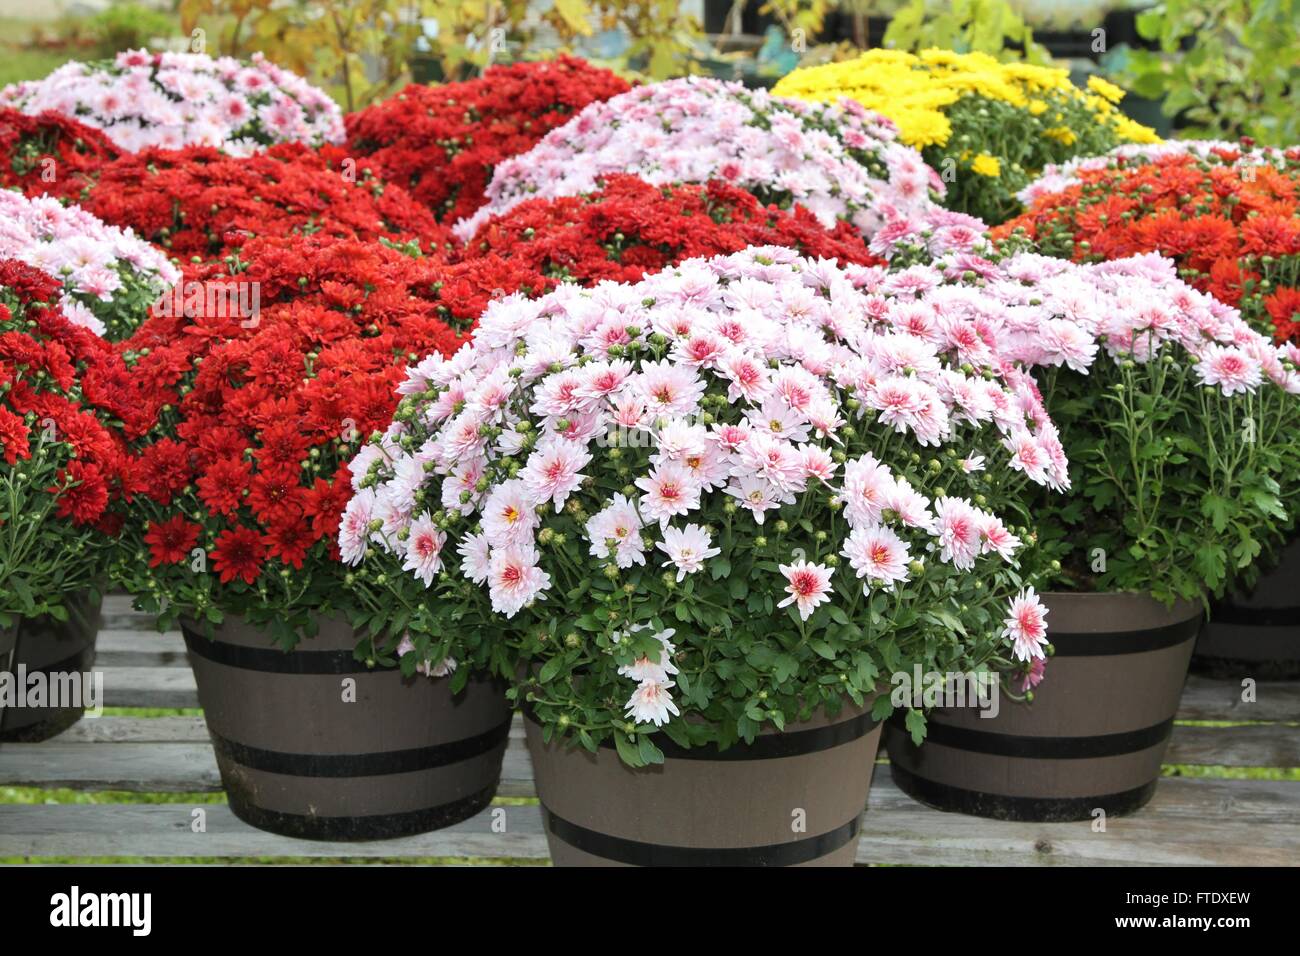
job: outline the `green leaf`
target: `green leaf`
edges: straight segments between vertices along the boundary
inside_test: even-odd
[[[1231,502],[1212,492],[1204,496],[1201,503],[1201,514],[1210,520],[1215,532],[1220,533],[1227,527],[1232,506]]]
[[[615,746],[620,757],[626,765],[637,768],[645,765],[640,752],[640,748],[631,742],[627,735],[619,731],[615,731],[614,736]]]
[[[547,661],[541,668],[539,674],[539,679],[541,683],[547,683],[554,679],[564,665],[565,661],[563,657],[553,657]]]
[[[828,660],[833,660],[836,655],[835,651],[825,640],[815,640],[809,642],[808,646],[821,657]]]
[[[873,720],[880,721],[888,719],[892,712],[893,706],[888,694],[882,694],[875,699],[872,706],[871,715]]]
[[[925,737],[926,731],[926,718],[922,712],[915,710],[908,710],[905,719],[905,727],[910,734],[913,742],[916,746],[920,746]]]
[[[638,752],[640,757],[645,765],[663,765],[665,758],[662,752],[653,742],[649,734],[645,733],[638,733]]]

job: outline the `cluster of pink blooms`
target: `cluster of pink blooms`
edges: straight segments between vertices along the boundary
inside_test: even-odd
[[[904,249],[912,249],[932,259],[951,255],[979,263],[973,257],[991,254],[993,247],[986,235],[989,227],[979,218],[933,205],[927,209],[915,210],[891,219],[870,237],[868,243],[869,251],[891,262]],[[958,266],[963,267],[966,263],[959,261]]]
[[[129,287],[151,286],[159,291],[179,281],[180,273],[159,250],[135,235],[131,230],[111,226],[77,206],[64,207],[59,201],[45,195],[31,200],[17,192],[0,190],[0,259],[17,259],[62,281],[65,292],[60,305],[67,319],[103,335],[106,329],[98,314],[113,304],[115,296]]]
[[[481,223],[530,198],[581,195],[596,189],[599,178],[610,173],[632,173],[653,184],[722,180],[753,192],[765,202],[793,201],[806,207],[827,227],[843,218],[868,236],[890,218],[931,208],[933,196],[943,196],[944,184],[916,151],[898,142],[896,128],[889,120],[847,99],[837,106],[782,99],[732,83],[697,76],[641,86],[608,100],[591,104],[566,124],[551,131],[535,148],[497,165],[487,191],[489,203],[455,227],[462,240],[471,237]]]
[[[768,246],[708,260],[691,260],[633,285],[603,284],[587,291],[570,285],[536,301],[517,295],[495,301],[481,318],[475,339],[449,359],[434,354],[412,368],[400,391],[416,404],[351,463],[354,493],[342,521],[338,540],[343,561],[356,564],[374,547],[395,555],[428,587],[440,573],[459,574],[486,588],[492,610],[508,618],[548,595],[556,569],[544,555],[548,519],[576,500],[585,514],[586,551],[601,565],[665,567],[680,580],[700,572],[721,552],[709,523],[729,500],[757,526],[808,495],[842,511],[849,527],[831,546],[847,560],[838,570],[795,553],[780,567],[785,599],[805,619],[832,597],[833,574],[865,589],[893,589],[910,579],[913,559],[931,554],[971,574],[982,555],[1011,561],[1021,543],[998,517],[962,497],[924,494],[893,468],[914,453],[946,444],[958,447],[967,473],[985,468],[986,456],[1044,486],[1066,487],[1068,462],[1029,375],[1002,364],[989,342],[990,320],[941,307],[943,275],[840,266]],[[628,705],[631,717],[661,724],[672,712],[669,674],[649,667]],[[1042,617],[1014,607],[1006,632],[1021,659],[1042,655]],[[629,457],[605,452],[611,433],[651,450],[643,471],[618,479],[614,468]],[[850,423],[876,450],[836,461]],[[433,511],[457,512],[468,520],[440,527]],[[613,481],[624,490],[614,495],[598,490]],[[725,405],[705,405],[705,395],[725,397]],[[447,527],[472,527],[453,541]]]
[[[344,131],[341,110],[327,95],[296,74],[270,63],[259,52],[247,63],[228,57],[215,59],[200,53],[155,53],[139,50],[121,52],[112,63],[67,63],[41,80],[16,83],[0,90],[0,105],[13,107],[31,115],[52,110],[104,131],[122,149],[133,152],[152,146],[171,149],[193,146],[213,146],[243,156],[277,142],[299,141],[315,146],[343,141]]]
[[[1253,146],[1246,149],[1241,143],[1215,140],[1170,140],[1152,144],[1123,144],[1101,155],[1074,158],[1062,164],[1049,164],[1035,180],[1015,195],[1026,207],[1042,196],[1056,193],[1079,183],[1079,173],[1106,169],[1118,161],[1137,160],[1155,161],[1166,157],[1189,156],[1203,158],[1213,155],[1232,158],[1231,166],[1255,166],[1263,164],[1284,165],[1283,150],[1272,147]]]
[[[1100,264],[1081,264],[1025,252],[996,262],[984,256],[992,250],[978,219],[940,210],[895,221],[883,227],[869,243],[872,252],[891,260],[903,249],[921,250],[930,261],[906,268],[856,270],[862,287],[897,295],[904,288],[938,315],[966,317],[979,323],[982,334],[1001,360],[1027,368],[1064,366],[1084,374],[1092,367],[1100,345],[1111,357],[1149,360],[1168,346],[1178,347],[1193,363],[1201,384],[1219,387],[1226,396],[1251,392],[1266,379],[1291,394],[1300,394],[1300,348],[1294,343],[1277,344],[1252,329],[1237,310],[1181,281],[1174,262],[1153,252]],[[938,334],[934,319],[913,326],[918,335]]]
[[[1000,356],[1028,367],[1066,367],[1085,374],[1093,365],[1100,348],[1112,358],[1148,361],[1173,347],[1179,360],[1190,360],[1201,384],[1218,388],[1227,396],[1252,392],[1267,381],[1291,394],[1300,394],[1300,348],[1293,343],[1278,345],[1252,329],[1237,310],[1179,280],[1173,261],[1152,253],[1094,265],[1082,265],[1031,253],[1008,258],[987,274],[978,290],[955,284],[937,288],[922,296],[946,310],[957,309],[962,314],[993,316]]]

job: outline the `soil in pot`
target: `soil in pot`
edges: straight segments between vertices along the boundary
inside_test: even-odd
[[[1171,610],[1145,595],[1123,594],[1050,593],[1042,596],[1048,608],[1049,637],[1056,650],[1032,703],[1015,702],[1000,694],[997,716],[981,717],[977,707],[938,709],[930,715],[927,739],[919,749],[896,720],[886,726],[885,736],[894,782],[916,800],[939,809],[1001,819],[1046,822],[1091,819],[1101,809],[1108,817],[1133,812],[1149,801],[1156,787],[1202,615],[1201,606],[1184,601]]]
[[[833,718],[821,715],[804,723],[788,724],[785,733],[769,729],[748,746],[742,742],[723,751],[713,747],[680,748],[661,738],[655,741],[666,756],[662,765],[634,769],[621,762],[611,742],[594,754],[557,739],[544,743],[540,725],[526,719],[527,738],[552,861],[560,866],[850,866],[854,862],[880,731],[869,711],[848,705]]]
[[[512,716],[501,683],[473,677],[459,694],[451,694],[449,678],[404,677],[398,669],[372,669],[352,657],[357,635],[344,621],[325,618],[317,635],[288,653],[273,646],[265,632],[237,620],[226,620],[210,639],[192,622],[182,626],[221,776],[233,813],[255,827],[288,836],[327,840],[368,840],[403,836],[448,826],[475,815],[490,803],[497,789]]]
[[[1284,549],[1277,567],[1261,577],[1251,594],[1232,596],[1216,603],[1197,643],[1191,666],[1193,672],[1217,678],[1236,680],[1248,677],[1258,680],[1300,680],[1300,540],[1299,536]]]
[[[92,670],[95,656],[95,644],[101,624],[101,599],[86,591],[67,598],[68,620],[61,621],[49,616],[20,620],[13,630],[16,640],[9,669],[15,674],[24,673],[30,682],[31,675],[42,673],[50,689],[57,688],[66,703],[78,702],[76,706],[30,706],[5,708],[0,714],[0,742],[38,742],[58,735],[80,720],[85,711],[84,676]],[[0,669],[5,666],[6,659],[0,640]]]

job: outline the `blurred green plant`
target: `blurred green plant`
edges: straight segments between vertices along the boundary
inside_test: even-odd
[[[388,94],[410,79],[412,61],[419,57],[436,59],[439,75],[452,79],[469,77],[493,62],[530,58],[533,53],[582,50],[575,47],[598,31],[621,31],[628,36],[615,65],[637,70],[656,80],[685,71],[700,28],[694,18],[680,10],[676,0],[554,0],[546,10],[536,9],[523,0],[200,0],[181,0],[179,7],[184,32],[215,27],[219,52],[240,57],[259,49],[272,60],[323,85],[337,88],[342,104],[349,112]]]
[[[116,3],[86,19],[82,25],[83,33],[94,41],[97,55],[102,58],[108,58],[123,50],[147,48],[157,39],[176,36],[176,17],[154,8],[131,2]]]
[[[1046,48],[1034,41],[1032,30],[1008,0],[956,0],[938,4],[924,0],[910,0],[892,19],[884,35],[883,46],[913,52],[933,47],[952,50],[960,53],[981,52],[996,57],[1000,62],[1022,61],[1043,65],[1052,62]]]
[[[1246,134],[1265,144],[1285,146],[1300,140],[1300,0],[1168,0],[1136,16],[1139,35],[1159,43],[1159,51],[1117,48],[1105,63],[1113,80],[1139,96],[1155,99],[1164,98],[1163,113],[1178,117],[1187,135],[1232,140]]]

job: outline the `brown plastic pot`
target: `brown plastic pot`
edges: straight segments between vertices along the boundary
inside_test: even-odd
[[[914,799],[938,809],[1000,819],[1045,822],[1089,819],[1098,808],[1110,816],[1133,812],[1149,801],[1154,792],[1180,699],[1190,656],[1203,616],[1200,605],[1182,601],[1171,610],[1146,595],[1115,593],[1050,593],[1042,596],[1048,608],[1049,637],[1056,651],[1031,704],[1000,697],[997,717],[981,717],[977,707],[938,709],[929,718],[927,739],[918,749],[896,718],[886,726],[885,738],[894,782]]]
[[[787,725],[786,732],[765,731],[750,745],[740,743],[723,751],[713,747],[680,748],[660,735],[656,742],[666,756],[663,765],[634,769],[623,763],[611,743],[593,754],[557,738],[545,744],[540,725],[525,719],[527,738],[552,861],[558,866],[781,866],[785,865],[852,866],[881,730],[868,711],[849,705],[831,720],[823,715],[807,722]]]
[[[317,635],[287,652],[273,646],[264,631],[230,618],[209,637],[192,621],[181,624],[200,700],[232,812],[254,827],[287,836],[328,840],[366,840],[398,837],[445,827],[473,816],[489,804],[497,789],[512,716],[500,684],[472,677],[461,693],[452,696],[447,678],[403,677],[399,669],[373,669],[353,658],[358,635],[341,619],[322,619]]]
[[[20,620],[14,629],[16,640],[9,669],[15,674],[22,666],[28,676],[40,672],[50,675],[82,674],[93,669],[96,641],[101,622],[101,600],[86,592],[71,595],[65,602],[69,613],[67,622],[48,616]],[[52,738],[75,724],[84,715],[84,707],[40,707],[5,708],[0,714],[0,742],[37,742]],[[0,646],[0,669],[4,669],[6,658]]]
[[[1231,596],[1215,604],[1196,646],[1191,665],[1193,672],[1216,678],[1239,680],[1244,677],[1269,680],[1300,679],[1300,537],[1283,549],[1279,566],[1261,577],[1251,594]]]

